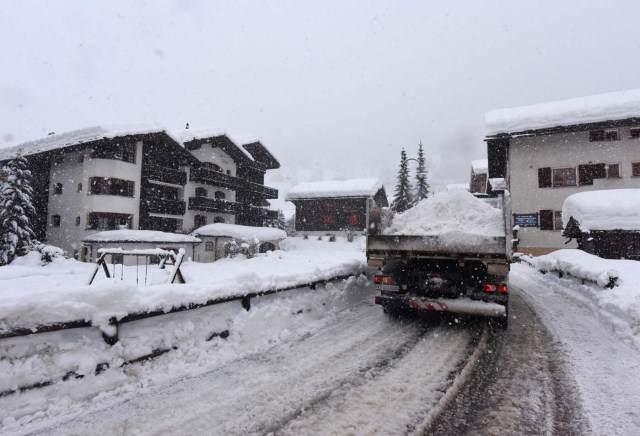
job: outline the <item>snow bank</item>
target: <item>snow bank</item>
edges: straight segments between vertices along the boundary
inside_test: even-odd
[[[538,270],[563,272],[566,276],[561,278],[553,274],[545,274],[538,277],[539,281],[573,298],[577,303],[591,307],[598,314],[604,317],[622,339],[630,340],[640,350],[640,262],[628,260],[619,260],[603,259],[575,249],[564,249],[547,255],[536,257],[525,256],[521,257],[524,262]],[[523,265],[513,265],[511,274],[514,284],[531,269]],[[604,288],[614,277],[618,277],[613,288]],[[589,281],[584,284],[575,277]],[[595,282],[600,287],[596,287],[588,282]]]
[[[92,242],[150,242],[183,243],[197,243],[201,241],[195,236],[148,230],[135,230],[123,229],[121,230],[112,230],[95,233],[86,237],[83,241]]]
[[[559,272],[576,278],[582,280],[593,282],[602,287],[613,286],[617,281],[619,277],[619,272],[603,259],[580,250],[576,249],[565,249],[553,252],[547,255],[535,257],[522,255],[519,259],[542,272]]]
[[[572,216],[580,225],[580,229],[585,232],[593,230],[640,230],[640,189],[617,189],[613,190],[600,190],[577,193],[565,198],[562,211],[563,223],[566,228]]]
[[[453,243],[462,242],[468,243],[471,239],[477,239],[479,243],[489,237],[505,237],[504,220],[502,211],[477,198],[473,195],[461,189],[455,189],[435,194],[431,197],[421,201],[417,205],[403,213],[395,216],[391,224],[383,233],[390,235],[440,236],[443,240]]]
[[[485,114],[485,122],[488,135],[503,133],[513,133],[559,126],[564,126],[636,117],[640,116],[640,88],[630,90],[546,103],[514,108],[493,110]]]
[[[164,284],[171,271],[170,266],[163,270],[151,266],[145,267],[108,265],[115,279],[107,279],[100,270],[92,286],[85,285],[96,265],[68,259],[56,259],[50,264],[43,267],[37,253],[27,259],[21,258],[23,262],[0,267],[0,332],[20,327],[32,328],[39,325],[76,320],[89,320],[95,325],[105,324],[111,316],[120,317],[130,313],[158,310],[166,311],[182,305],[204,303],[213,299],[297,286],[345,275],[358,275],[367,265],[361,243],[314,241],[316,244],[305,244],[309,241],[283,243],[283,250],[260,254],[251,259],[223,259],[213,263],[185,262],[181,269],[187,284]]]
[[[446,188],[448,192],[449,191],[459,189],[468,191],[470,190],[469,185],[468,183],[461,183],[457,184],[447,184]]]
[[[256,227],[239,225],[222,223],[215,223],[206,225],[194,230],[193,234],[197,236],[208,236],[229,237],[238,239],[251,240],[255,238],[260,242],[266,241],[279,240],[286,238],[286,232],[280,229],[268,227]]]
[[[285,198],[288,200],[329,197],[363,197],[374,196],[383,186],[381,180],[370,178],[365,179],[355,179],[339,181],[306,182],[297,185],[290,190]]]

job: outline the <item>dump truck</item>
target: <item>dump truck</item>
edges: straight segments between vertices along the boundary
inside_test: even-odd
[[[374,277],[374,287],[381,292],[375,298],[375,303],[381,305],[385,313],[395,317],[401,314],[420,311],[441,312],[492,317],[497,325],[506,329],[508,322],[509,288],[508,279],[512,248],[510,199],[508,191],[495,191],[490,194],[477,195],[475,200],[488,204],[500,212],[493,212],[493,235],[472,234],[468,235],[463,231],[447,232],[430,231],[425,234],[403,234],[397,231],[392,234],[367,235],[366,252],[368,265],[379,268]],[[455,210],[455,220],[466,220],[464,210]],[[431,213],[439,218],[442,211]],[[416,220],[421,220],[420,215],[413,214]],[[467,214],[478,213],[470,209]],[[464,195],[472,195],[465,191]]]

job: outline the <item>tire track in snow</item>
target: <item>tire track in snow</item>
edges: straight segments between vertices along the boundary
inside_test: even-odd
[[[125,431],[129,434],[168,433],[185,433],[230,434],[262,433],[265,429],[279,427],[315,405],[323,403],[334,396],[335,392],[347,391],[363,384],[392,367],[406,355],[412,354],[418,343],[424,353],[424,348],[421,339],[429,329],[419,322],[399,322],[387,319],[378,306],[362,305],[353,311],[339,314],[335,323],[302,340],[279,346],[254,358],[237,361],[213,372],[159,388],[149,388],[137,397],[99,413],[93,413],[59,427],[66,433],[97,431],[113,434]],[[444,376],[454,363],[441,361]],[[438,347],[443,347],[451,340],[447,335],[447,340],[442,339],[433,343]],[[466,342],[462,340],[461,349],[465,348]],[[414,359],[416,366],[421,359]]]

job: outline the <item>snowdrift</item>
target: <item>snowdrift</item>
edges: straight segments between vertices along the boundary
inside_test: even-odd
[[[577,193],[570,196],[565,199],[562,212],[563,224],[566,228],[572,216],[579,223],[581,231],[587,232],[600,230],[604,231],[613,230],[640,230],[640,189],[615,189],[613,190],[600,190]]]

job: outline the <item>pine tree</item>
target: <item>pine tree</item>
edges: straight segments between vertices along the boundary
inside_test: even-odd
[[[427,172],[425,162],[424,152],[422,143],[420,141],[417,160],[418,164],[416,178],[416,187],[415,204],[422,200],[428,198],[429,194],[429,185],[427,181]]]
[[[278,215],[275,223],[275,227],[279,229],[284,230],[286,231],[287,227],[287,225],[285,217],[283,212],[280,208],[278,211]]]
[[[409,175],[407,157],[404,147],[401,152],[401,157],[400,168],[398,174],[398,179],[394,196],[391,207],[392,210],[396,212],[403,212],[410,208],[412,204],[411,193],[411,188],[409,180]]]
[[[15,158],[8,162],[4,170],[6,174],[6,180],[0,189],[0,264],[10,263],[15,257],[27,254],[31,245],[34,234],[30,226],[30,217],[35,216],[35,209],[32,203],[31,173],[27,167],[27,160],[19,153]]]

